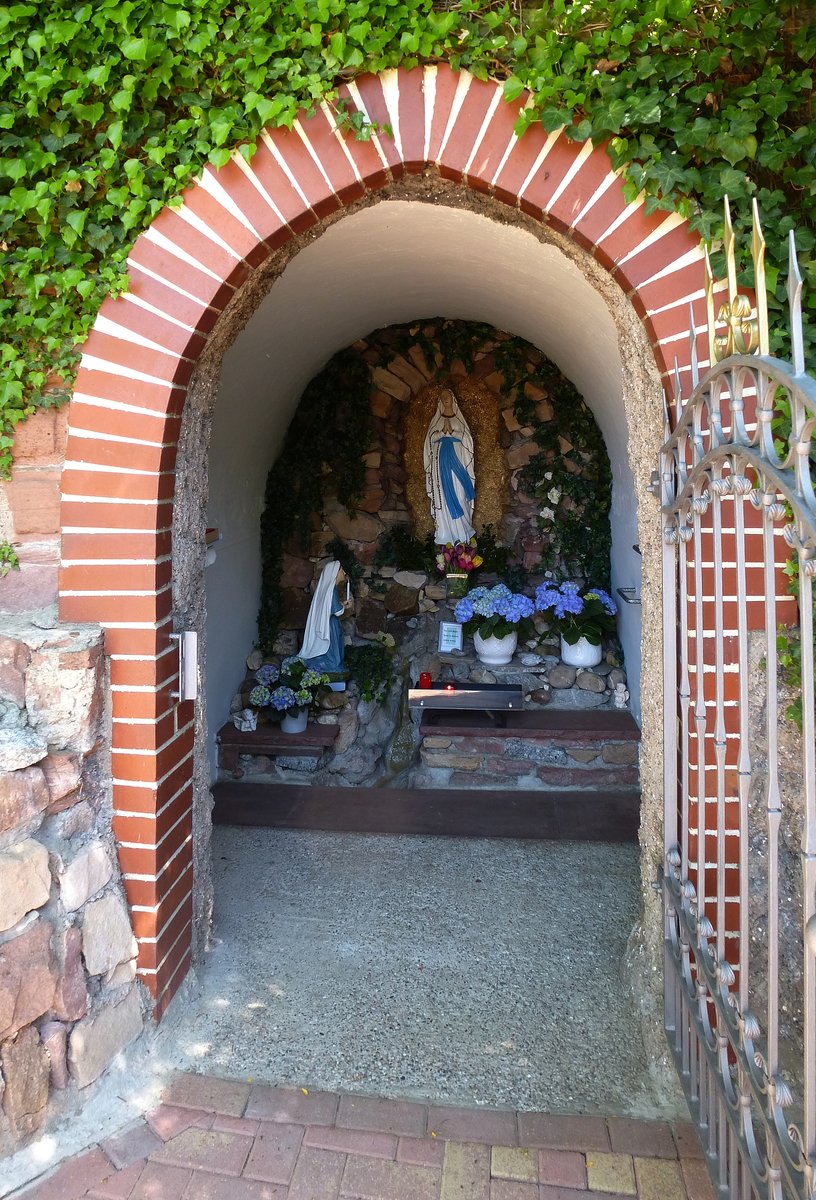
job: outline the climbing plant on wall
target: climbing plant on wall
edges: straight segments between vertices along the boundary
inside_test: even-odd
[[[528,87],[534,100],[519,116],[519,132],[539,121],[549,131],[564,125],[574,141],[606,141],[612,162],[624,169],[629,198],[645,192],[647,209],[678,210],[705,236],[718,235],[723,192],[731,194],[738,224],[749,219],[749,198],[756,195],[764,212],[772,288],[786,255],[785,238],[794,223],[810,283],[816,271],[809,259],[816,221],[816,149],[812,135],[812,62],[816,56],[814,8],[797,0],[556,0],[538,7],[483,0],[255,0],[226,6],[219,0],[15,0],[0,9],[0,318],[5,334],[0,352],[0,472],[9,470],[12,428],[37,405],[58,403],[69,389],[78,351],[104,297],[125,287],[125,259],[135,236],[196,177],[207,162],[222,166],[235,146],[250,160],[262,126],[291,126],[298,110],[335,95],[338,84],[361,72],[438,61],[503,80],[510,101]],[[816,311],[816,289],[811,287],[805,301]],[[360,127],[359,114],[342,118]]]
[[[336,354],[322,371],[307,385],[276,461],[267,478],[264,509],[261,520],[261,595],[259,615],[259,641],[263,650],[269,650],[276,636],[281,614],[280,582],[285,544],[291,538],[297,538],[302,545],[308,545],[311,514],[322,511],[324,497],[330,489],[341,503],[352,509],[362,490],[366,470],[361,456],[368,443],[370,424],[370,373],[367,364],[352,348]]]

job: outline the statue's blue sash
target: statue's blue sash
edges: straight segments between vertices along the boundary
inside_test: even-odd
[[[456,444],[461,442],[460,438],[447,435],[439,438],[439,477],[446,506],[452,519],[460,519],[465,513],[454,486],[454,478],[458,481],[467,500],[473,500],[475,496],[474,485],[468,473],[456,454]]]

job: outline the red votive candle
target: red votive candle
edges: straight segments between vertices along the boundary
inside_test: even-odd
[[[430,672],[421,672],[419,678],[419,689],[430,689],[432,686],[432,678]]]

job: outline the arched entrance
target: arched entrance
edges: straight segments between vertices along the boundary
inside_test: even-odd
[[[361,79],[343,89],[348,104],[394,132],[357,143],[339,132],[328,107],[263,137],[251,166],[238,156],[219,171],[207,170],[179,208],[165,210],[137,243],[130,258],[130,295],[106,302],[86,346],[74,396],[63,483],[61,616],[104,625],[111,659],[113,824],[140,950],[139,971],[161,1014],[184,976],[193,944],[194,705],[175,701],[177,662],[173,633],[174,610],[172,525],[181,416],[197,363],[227,306],[245,304],[253,276],[273,254],[297,242],[315,226],[403,179],[430,169],[450,182],[516,210],[594,261],[635,312],[654,355],[649,403],[656,418],[675,358],[686,372],[689,301],[702,324],[701,248],[683,221],[670,214],[646,214],[640,200],[629,204],[604,150],[535,128],[518,141],[512,131],[519,104],[504,104],[500,85],[431,67]],[[655,693],[644,710],[644,747],[652,746],[653,764],[644,763],[645,824],[659,831],[661,715]],[[627,412],[629,456],[637,449],[638,424]],[[650,466],[656,446],[642,447]],[[574,313],[576,329],[586,315]]]

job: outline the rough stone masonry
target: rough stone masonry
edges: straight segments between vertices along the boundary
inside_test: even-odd
[[[102,738],[105,678],[102,633],[93,627],[57,625],[56,615],[47,610],[32,618],[0,617],[0,1157],[32,1136],[72,1090],[85,1088],[101,1075],[118,1053],[142,1032],[145,1007],[136,978],[136,950],[111,831],[109,751]]]

